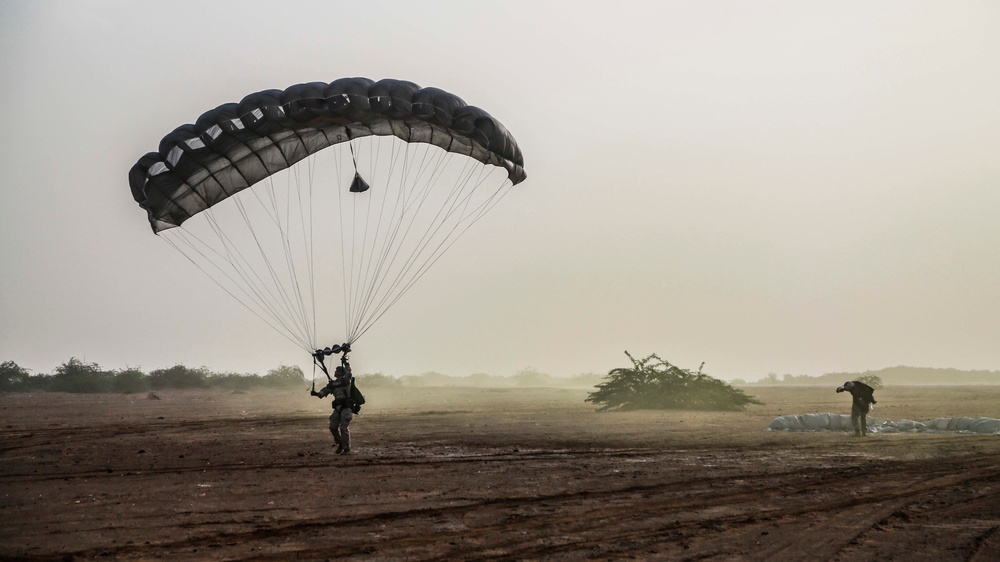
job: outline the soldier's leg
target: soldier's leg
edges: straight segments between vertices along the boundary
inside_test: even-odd
[[[851,418],[852,424],[853,429],[854,427],[855,436],[861,436],[862,434],[860,423],[861,423],[860,416],[861,418],[861,409],[855,400],[852,404]]]
[[[867,423],[867,414],[870,407],[866,404],[860,408],[860,427],[862,436],[866,436],[868,432]]]
[[[351,451],[349,426],[353,418],[353,412],[349,407],[345,407],[341,410],[339,422],[339,428],[343,453],[347,453]]]
[[[335,410],[331,415],[329,419],[329,429],[337,446],[336,452],[339,453],[343,451],[343,445],[339,427],[341,422],[339,413]]]

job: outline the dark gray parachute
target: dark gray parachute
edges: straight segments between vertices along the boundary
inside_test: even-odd
[[[456,95],[434,88],[422,88],[411,82],[389,79],[343,78],[330,83],[306,83],[279,90],[267,90],[247,95],[241,102],[224,104],[203,114],[195,123],[180,126],[161,140],[158,151],[145,154],[129,171],[129,182],[134,199],[146,211],[154,233],[180,226],[185,220],[254,184],[330,146],[368,136],[394,136],[408,143],[425,143],[505,169],[514,186],[526,178],[521,151],[505,127],[482,109],[468,105]]]

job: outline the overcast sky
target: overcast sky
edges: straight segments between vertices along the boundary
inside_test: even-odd
[[[359,372],[511,375],[527,367],[558,376],[607,370],[628,364],[623,351],[662,358],[724,378],[869,370],[898,365],[1000,370],[1000,2],[744,2],[426,1],[416,2],[37,1],[5,0],[0,5],[0,82],[5,103],[0,140],[0,358],[44,374],[74,356],[110,369],[138,366],[147,371],[180,363],[214,370],[262,373],[282,363],[309,367],[309,358],[219,289],[152,231],[129,191],[126,173],[162,136],[207,110],[255,91],[350,76],[403,79],[453,92],[502,121],[522,146],[528,177],[466,235],[356,346],[351,361]]]

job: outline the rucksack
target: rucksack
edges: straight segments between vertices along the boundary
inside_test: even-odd
[[[365,404],[365,399],[363,395],[357,387],[353,379],[350,390],[350,398],[352,413],[359,414],[361,409],[361,405]]]

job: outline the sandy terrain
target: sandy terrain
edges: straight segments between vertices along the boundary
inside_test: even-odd
[[[581,390],[409,389],[402,395],[364,388],[370,402],[352,426],[356,451],[350,457],[333,456],[325,421],[329,405],[304,393],[161,392],[162,401],[138,395],[0,394],[0,559],[225,559],[504,560],[659,559],[682,560],[1000,560],[1000,435],[885,434],[859,439],[843,433],[776,433],[763,430],[772,418],[781,414],[849,411],[849,399],[826,388],[750,389],[767,403],[736,414],[669,412],[596,413]],[[878,391],[878,416],[891,419],[977,416],[1000,417],[1000,387],[898,387]]]

